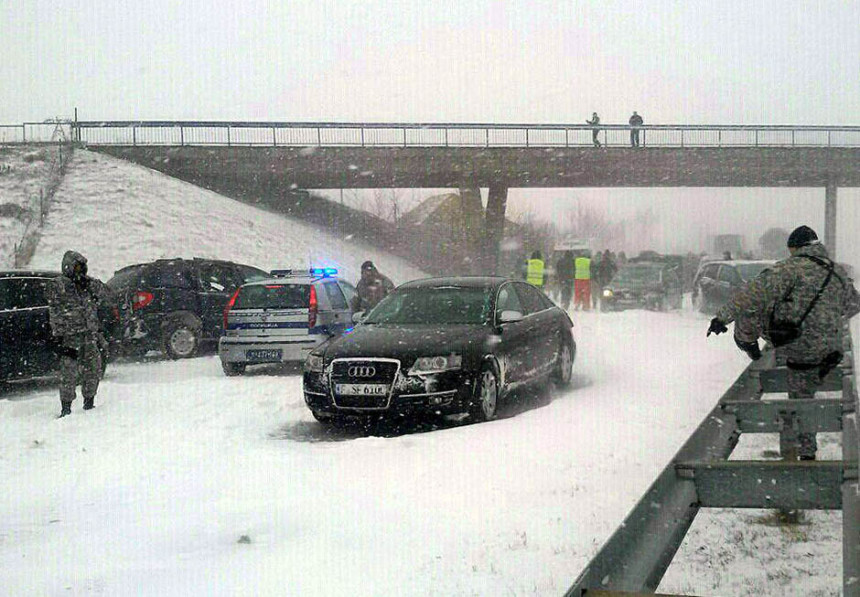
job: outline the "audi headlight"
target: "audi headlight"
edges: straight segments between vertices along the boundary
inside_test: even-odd
[[[304,366],[304,371],[309,372],[316,372],[321,373],[324,368],[324,360],[322,356],[310,354],[306,359]]]
[[[603,297],[610,298],[613,296],[613,292],[611,289],[607,288],[603,290]]]
[[[462,355],[455,354],[444,356],[421,357],[417,359],[409,371],[409,375],[420,375],[460,369],[462,365]]]

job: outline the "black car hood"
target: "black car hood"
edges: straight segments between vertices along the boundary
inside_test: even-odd
[[[334,358],[355,357],[390,357],[409,361],[421,356],[447,355],[453,353],[473,353],[480,350],[493,334],[490,327],[479,325],[405,325],[363,324],[357,326],[351,331],[325,345],[325,360],[329,361]]]

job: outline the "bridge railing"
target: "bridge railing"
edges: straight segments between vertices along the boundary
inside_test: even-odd
[[[300,146],[388,147],[584,147],[593,145],[592,130],[598,129],[598,139],[603,147],[626,147],[630,145],[631,126],[625,125],[547,124],[382,123],[248,122],[197,121],[81,121],[64,123],[75,140],[92,145],[135,145]],[[860,126],[738,125],[644,125],[639,128],[640,145],[647,147],[860,147]],[[0,125],[0,143],[49,142],[56,123],[25,123],[21,125]]]

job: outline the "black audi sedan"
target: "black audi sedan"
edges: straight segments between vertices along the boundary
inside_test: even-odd
[[[576,350],[570,317],[539,290],[523,282],[500,277],[451,277],[420,280],[401,285],[361,319],[354,329],[315,348],[305,361],[303,379],[304,399],[316,419],[323,423],[336,423],[350,416],[383,417],[419,413],[443,415],[466,414],[474,421],[494,419],[499,402],[519,386],[553,380],[563,386],[570,383]]]

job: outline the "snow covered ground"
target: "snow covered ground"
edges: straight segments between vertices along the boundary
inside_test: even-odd
[[[429,429],[420,422],[367,435],[352,431],[325,431],[304,407],[299,371],[288,368],[259,369],[239,378],[225,378],[216,357],[110,365],[94,411],[83,413],[77,400],[72,417],[53,419],[59,407],[56,388],[43,382],[18,384],[0,400],[0,565],[1,593],[12,595],[104,594],[109,595],[561,595],[748,362],[727,336],[705,340],[706,317],[687,310],[680,312],[574,313],[579,348],[573,386],[566,391],[526,392],[493,423]],[[369,256],[398,282],[419,274],[399,260],[334,239],[330,249],[320,233],[138,167],[80,151],[71,165],[34,262],[54,269],[66,247],[87,253],[94,273],[105,277],[122,265],[162,256],[222,257],[270,268],[303,258],[310,244],[320,251],[311,257],[338,264],[352,279],[361,260]],[[764,512],[723,511],[700,514],[659,591],[717,595],[838,595],[841,582],[841,530],[839,513],[811,513],[803,526],[771,527]],[[734,456],[757,458],[776,447],[775,436],[745,439]],[[822,457],[839,457],[837,436],[822,437]]]
[[[159,258],[194,257],[226,259],[266,269],[317,266],[336,266],[344,278],[354,283],[359,277],[360,263],[369,258],[396,283],[423,276],[422,272],[403,260],[344,238],[339,238],[297,221],[250,206],[140,166],[93,152],[77,149],[70,163],[64,180],[56,195],[39,246],[30,264],[36,268],[58,269],[64,252],[71,248],[87,256],[91,273],[107,281],[118,268]]]

